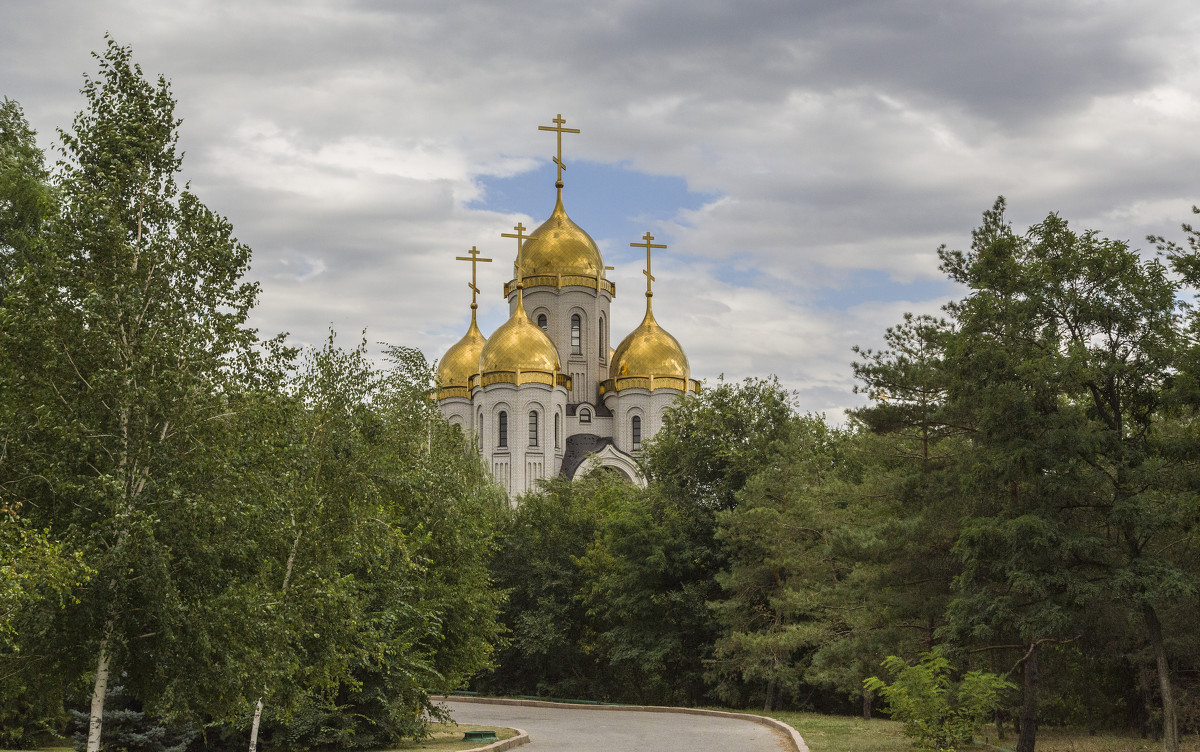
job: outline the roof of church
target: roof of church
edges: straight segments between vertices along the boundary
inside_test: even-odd
[[[467,388],[471,376],[479,372],[480,356],[486,341],[477,325],[476,318],[476,305],[472,303],[472,313],[470,326],[463,338],[449,348],[437,365],[437,383],[442,390],[453,388]]]
[[[485,379],[490,374],[513,374],[517,384],[521,383],[520,374],[534,372],[557,375],[560,370],[557,348],[545,333],[530,320],[523,304],[522,287],[519,283],[517,304],[508,320],[493,333],[481,350],[477,370]]]
[[[678,341],[657,323],[654,317],[648,292],[645,316],[640,325],[619,344],[612,358],[609,373],[611,379],[626,377],[669,377],[687,381],[690,377],[690,366],[687,357]]]
[[[517,258],[523,276],[527,278],[539,276],[575,275],[604,279],[604,263],[598,247],[594,240],[568,216],[563,205],[561,187],[557,187],[557,200],[550,217],[531,233],[522,245]]]

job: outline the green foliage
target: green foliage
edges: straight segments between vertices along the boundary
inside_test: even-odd
[[[188,727],[178,727],[150,716],[139,708],[137,701],[125,695],[123,687],[117,685],[109,688],[107,692],[102,739],[103,749],[113,752],[183,752],[197,735],[196,729]],[[86,749],[88,721],[88,714],[72,711],[76,729],[73,739],[76,752],[82,752]]]
[[[895,678],[889,684],[874,676],[863,681],[866,690],[878,692],[892,718],[904,723],[905,734],[911,738],[914,748],[931,752],[956,752],[972,744],[974,732],[993,715],[1004,693],[1017,687],[1000,676],[978,671],[967,672],[958,680],[954,680],[954,669],[939,650],[921,654],[919,662],[911,664],[895,656],[888,657],[882,665]]]
[[[64,156],[51,179],[14,102],[0,106],[0,319],[0,562],[0,721],[6,739],[25,742],[58,724],[64,698],[76,703],[106,666],[135,713],[205,730],[208,742],[243,747],[255,704],[264,700],[264,742],[284,746],[374,747],[424,733],[433,694],[452,691],[489,662],[498,634],[499,597],[487,572],[492,532],[505,501],[462,434],[445,423],[427,396],[433,378],[427,363],[414,349],[391,348],[386,370],[373,366],[363,345],[346,351],[330,342],[300,359],[281,336],[261,343],[245,322],[258,288],[242,279],[251,258],[228,224],[177,182],[181,170],[174,100],[165,79],[147,80],[126,48],[110,41],[82,90],[88,104],[62,138]]]
[[[612,685],[605,675],[605,667],[597,645],[597,630],[582,598],[588,587],[581,563],[598,531],[612,511],[625,503],[631,489],[606,473],[595,473],[576,482],[555,478],[537,491],[525,495],[507,516],[500,529],[499,544],[491,567],[497,585],[509,593],[502,617],[511,635],[499,652],[496,671],[479,679],[478,687],[505,693],[565,697],[606,697]]]
[[[793,411],[791,396],[780,386],[776,378],[766,379],[748,379],[740,383],[719,381],[716,386],[703,390],[699,395],[677,401],[666,413],[665,426],[645,448],[644,463],[650,478],[662,486],[664,491],[684,503],[708,510],[730,509],[736,505],[736,493],[767,460],[774,442],[784,437]]]
[[[839,621],[833,612],[835,588],[848,573],[852,563],[838,555],[836,537],[850,519],[842,486],[856,475],[845,449],[850,433],[830,427],[822,417],[810,415],[789,420],[786,437],[777,443],[770,458],[740,491],[736,508],[719,512],[716,537],[728,553],[729,567],[715,577],[725,597],[710,604],[724,630],[715,644],[715,660],[710,671],[720,697],[728,701],[740,701],[740,688],[727,682],[729,676],[762,688],[768,711],[776,704],[776,697],[796,698],[813,652],[830,639]]]

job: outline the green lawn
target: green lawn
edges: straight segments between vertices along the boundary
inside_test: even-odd
[[[810,713],[776,712],[765,714],[783,721],[796,728],[813,752],[912,752],[912,747],[902,732],[902,723],[878,719],[866,721],[856,717],[832,716]],[[1135,735],[1112,732],[1102,732],[1093,736],[1083,729],[1044,727],[1039,729],[1036,746],[1038,752],[1161,752],[1163,744]],[[991,733],[985,740],[991,745],[1008,750],[1015,749],[1016,736],[1011,734],[1004,740],[995,740],[995,729],[990,727],[984,730]],[[1188,735],[1181,739],[1181,752],[1200,752],[1200,739],[1195,735]],[[988,747],[978,747],[983,752],[996,752]]]
[[[858,717],[825,715],[812,713],[778,711],[764,714],[787,723],[797,730],[804,739],[812,752],[912,752],[911,744],[902,732],[902,723],[879,719],[865,721]]]

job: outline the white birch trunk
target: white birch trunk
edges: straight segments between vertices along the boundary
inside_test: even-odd
[[[263,700],[260,698],[257,703],[250,734],[249,752],[256,752],[257,738],[263,706]]]
[[[95,681],[90,710],[88,738],[85,752],[99,752],[100,748],[101,734],[103,721],[102,717],[109,674],[109,665],[108,642],[106,638],[101,644],[97,664]]]
[[[286,594],[289,586],[293,571],[297,551],[302,535],[301,531],[297,531],[286,565],[286,569],[280,593]],[[250,734],[249,752],[256,752],[257,738],[263,706],[263,699],[260,697],[257,703]],[[294,515],[292,521],[295,526]]]

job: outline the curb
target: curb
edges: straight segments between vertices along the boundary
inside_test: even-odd
[[[520,729],[513,728],[517,735],[508,739],[498,741],[486,746],[477,748],[473,748],[463,752],[500,752],[531,742],[527,732]]]
[[[436,696],[429,698],[436,701],[445,701],[535,707],[563,707],[599,711],[638,711],[642,712],[702,715],[743,720],[759,724],[781,732],[791,743],[796,752],[810,752],[801,735],[791,726],[781,721],[764,716],[726,711],[662,706],[612,705],[598,705],[497,698],[453,696]],[[482,749],[501,749],[494,745]]]

